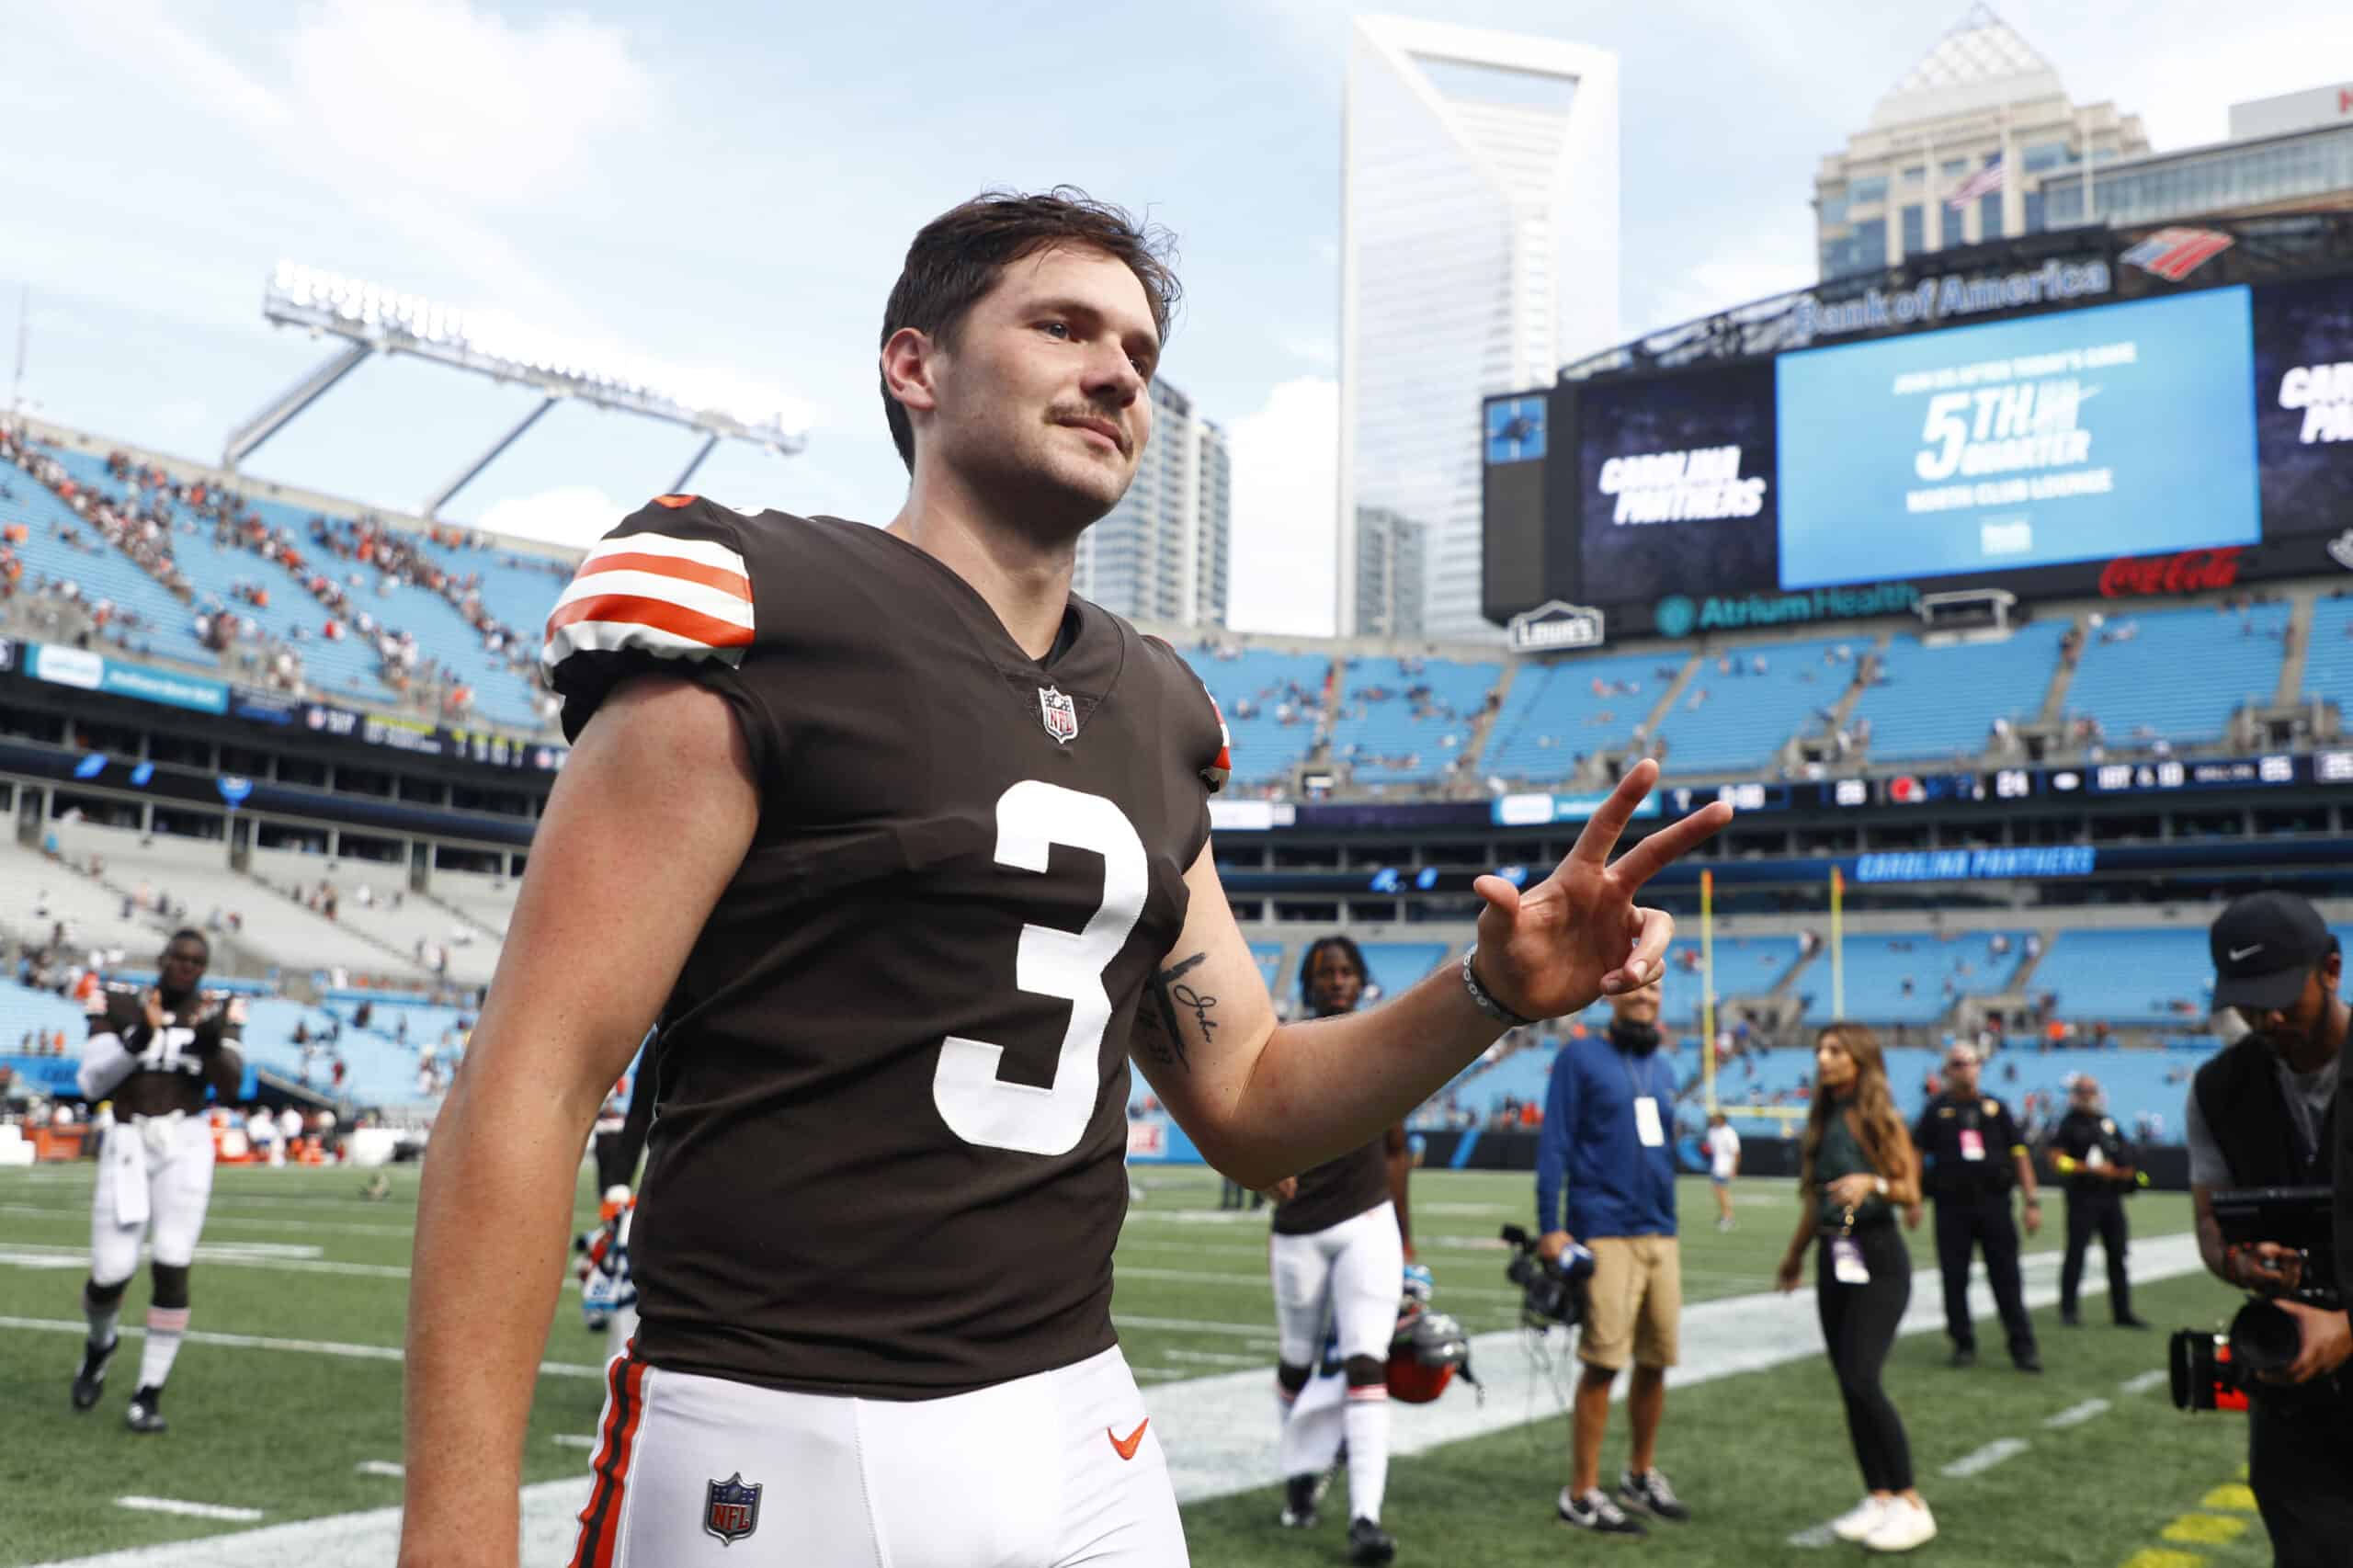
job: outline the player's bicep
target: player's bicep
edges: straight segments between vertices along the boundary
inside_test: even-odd
[[[713,906],[740,867],[758,823],[759,801],[748,747],[726,699],[691,682],[663,675],[634,678],[607,699],[570,755],[542,816],[491,990],[469,1052],[469,1075],[551,1089],[591,1113],[653,1023]]]
[[[1278,1020],[1265,981],[1228,905],[1210,847],[1206,843],[1187,872],[1188,915],[1178,941],[1147,979],[1131,1042],[1131,1055],[1178,1123],[1200,1143],[1231,1113],[1259,1054],[1273,1033]]]

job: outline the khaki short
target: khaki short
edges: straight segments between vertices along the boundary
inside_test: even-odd
[[[1588,1365],[1614,1372],[1631,1358],[1641,1367],[1665,1368],[1678,1363],[1681,1301],[1679,1253],[1676,1236],[1587,1238],[1584,1243],[1595,1256],[1596,1267],[1588,1282],[1586,1312],[1576,1356]]]

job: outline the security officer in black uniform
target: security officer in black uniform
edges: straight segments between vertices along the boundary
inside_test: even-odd
[[[1975,1335],[1966,1299],[1972,1252],[1982,1244],[1990,1282],[2006,1333],[2012,1361],[2021,1372],[2040,1373],[2043,1369],[2022,1295],[2018,1233],[2007,1198],[2013,1179],[2024,1192],[2028,1234],[2039,1233],[2041,1219],[2038,1185],[2027,1150],[2008,1109],[1997,1099],[1978,1095],[1979,1059],[1973,1046],[1956,1041],[1947,1051],[1944,1091],[1927,1107],[1914,1131],[1915,1144],[1926,1159],[1927,1191],[1935,1200],[1935,1227],[1949,1335],[1955,1345],[1950,1365],[1965,1369],[1975,1362]]]
[[[2136,1154],[2115,1121],[2101,1108],[2098,1084],[2088,1074],[2078,1074],[2070,1086],[2070,1108],[2054,1131],[2050,1146],[2052,1163],[2066,1187],[2066,1247],[2060,1278],[2060,1316],[2066,1326],[2080,1326],[2079,1288],[2093,1235],[2100,1238],[2106,1261],[2113,1321],[2119,1327],[2147,1329],[2150,1324],[2131,1312],[2126,1260],[2128,1234],[2122,1200],[2141,1181]]]

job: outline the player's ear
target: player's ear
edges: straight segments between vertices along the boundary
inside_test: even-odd
[[[945,356],[942,345],[931,335],[913,327],[902,327],[892,335],[881,350],[881,369],[886,391],[907,410],[933,411],[938,403],[935,384],[938,360]]]

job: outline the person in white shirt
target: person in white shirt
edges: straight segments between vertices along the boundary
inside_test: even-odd
[[[1719,1213],[1717,1227],[1720,1232],[1728,1232],[1734,1228],[1730,1183],[1739,1171],[1740,1139],[1723,1113],[1720,1111],[1711,1114],[1703,1146],[1709,1155],[1711,1185]]]

